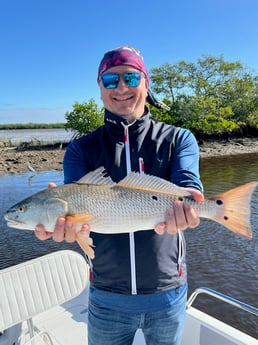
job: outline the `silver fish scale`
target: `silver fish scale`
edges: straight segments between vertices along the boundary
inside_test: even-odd
[[[112,233],[133,232],[139,230],[153,229],[158,222],[164,221],[164,217],[165,211],[173,205],[173,201],[178,199],[178,195],[169,195],[162,192],[151,192],[145,190],[121,187],[117,185],[112,186],[108,185],[69,184],[48,190],[52,195],[67,202],[68,205],[67,214],[74,215],[91,215],[92,217],[88,222],[93,231],[101,233]],[[220,211],[214,200],[206,200],[201,204],[183,197],[184,202],[190,203],[199,215],[209,218]]]
[[[68,203],[68,213],[75,214],[89,214],[94,216],[89,222],[95,232],[99,231],[102,232],[104,227],[108,232],[117,232],[117,229],[123,227],[124,232],[135,231],[141,229],[152,229],[158,221],[164,220],[164,213],[166,209],[172,206],[173,198],[162,193],[154,193],[115,186],[114,187],[106,186],[82,185],[73,185],[72,188],[66,187],[66,196]]]
[[[164,221],[164,217],[165,211],[173,205],[173,201],[178,200],[178,196],[169,195],[162,192],[152,192],[144,190],[121,187],[117,185],[112,186],[108,185],[100,185],[77,184],[73,185],[66,185],[59,187],[60,197],[68,202],[68,214],[81,215],[91,215],[92,217],[88,222],[93,231],[101,233],[112,233],[133,232],[139,230],[153,229],[158,222]],[[219,208],[213,200],[207,200],[203,203],[197,203],[186,198],[184,201],[190,203],[199,215],[208,216],[208,218],[213,214],[219,213]]]

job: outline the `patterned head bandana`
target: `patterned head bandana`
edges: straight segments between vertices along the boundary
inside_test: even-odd
[[[100,63],[98,71],[98,78],[107,70],[112,67],[123,65],[127,65],[131,66],[144,73],[146,79],[147,85],[148,88],[149,86],[149,75],[143,59],[143,57],[140,52],[136,49],[128,46],[123,46],[116,48],[105,53]]]
[[[144,73],[146,80],[148,90],[148,94],[146,100],[150,104],[159,109],[168,110],[170,109],[164,103],[157,99],[149,88],[150,80],[148,72],[144,62],[143,56],[141,54],[138,50],[132,47],[128,46],[122,46],[111,50],[105,53],[100,63],[98,70],[98,79],[106,71],[112,67],[123,65],[127,65],[131,66]]]

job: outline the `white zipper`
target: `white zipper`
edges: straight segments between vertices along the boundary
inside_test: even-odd
[[[135,247],[135,244],[134,233],[129,233],[129,237],[130,257],[131,277],[131,294],[133,295],[137,295],[136,271]],[[131,166],[130,151],[129,132],[128,128],[131,124],[130,125],[126,125],[122,123],[124,127],[125,131],[124,132],[125,152],[126,156],[126,164],[127,173],[128,175],[131,171]]]
[[[131,294],[133,295],[137,295],[137,291],[136,276],[136,269],[135,250],[135,245],[134,234],[132,231],[130,234],[129,232],[129,236],[130,254],[131,274]]]
[[[184,252],[183,254],[183,242],[182,235],[180,229],[178,229],[178,248],[179,246],[178,255],[178,274],[180,278],[183,276],[183,266],[182,264]]]

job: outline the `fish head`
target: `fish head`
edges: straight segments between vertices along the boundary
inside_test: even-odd
[[[58,216],[65,214],[67,211],[67,202],[48,192],[53,188],[48,189],[48,190],[40,192],[29,197],[17,203],[6,211],[4,217],[9,227],[18,229],[35,230],[36,224],[43,224],[48,231],[53,231]]]

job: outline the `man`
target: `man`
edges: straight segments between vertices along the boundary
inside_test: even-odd
[[[185,316],[187,285],[185,257],[185,241],[181,231],[189,227],[196,227],[199,223],[199,219],[191,206],[178,201],[166,212],[164,222],[154,225],[155,230],[139,231],[132,234],[124,234],[106,235],[91,233],[95,247],[95,257],[92,262],[93,276],[90,289],[88,331],[90,345],[131,345],[137,328],[142,328],[147,344],[179,345],[181,341]],[[190,131],[152,120],[146,101],[155,106],[163,106],[153,98],[149,88],[149,75],[140,52],[128,46],[123,46],[107,52],[99,64],[98,81],[105,110],[105,125],[73,142],[68,146],[64,159],[64,169],[65,183],[70,183],[78,180],[88,172],[103,165],[114,182],[118,182],[132,170],[161,177],[187,189],[196,201],[203,201],[202,188],[199,176],[199,156],[197,143]],[[59,216],[53,235],[54,240],[72,242],[76,239],[75,225]],[[36,236],[41,239],[49,238],[52,234],[47,232],[43,225],[37,225]],[[80,231],[87,235],[90,230],[86,223]]]

